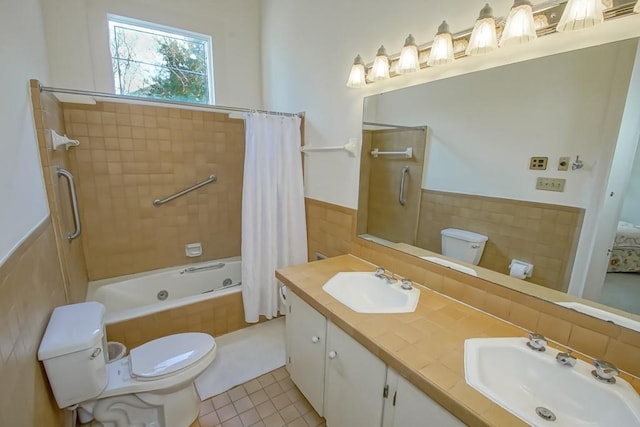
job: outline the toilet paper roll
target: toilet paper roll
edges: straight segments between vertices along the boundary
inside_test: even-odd
[[[522,264],[516,263],[512,263],[510,266],[510,271],[509,275],[516,278],[520,279],[524,279],[527,275],[527,266]]]

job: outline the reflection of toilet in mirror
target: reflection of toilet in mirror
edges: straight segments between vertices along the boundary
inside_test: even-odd
[[[441,231],[442,241],[442,254],[448,257],[466,262],[474,265],[478,265],[484,250],[487,239],[488,240],[487,236],[469,231],[452,228],[448,228]]]
[[[58,307],[54,310],[39,349],[39,359],[43,361],[53,393],[60,408],[78,409],[81,422],[97,421],[103,427],[143,426],[164,427],[187,427],[198,417],[200,402],[193,381],[214,361],[217,348],[212,336],[202,333],[184,333],[166,336],[146,343],[131,350],[130,355],[108,364],[106,348],[107,343],[104,320],[105,307],[97,302],[85,302]]]

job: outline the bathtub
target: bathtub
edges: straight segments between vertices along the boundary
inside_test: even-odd
[[[145,316],[155,313],[201,302],[241,291],[241,262],[239,257],[223,259],[151,271],[90,282],[87,293],[87,301],[99,301],[106,306],[105,322],[107,325]]]

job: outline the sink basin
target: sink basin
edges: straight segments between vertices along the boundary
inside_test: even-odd
[[[468,384],[502,407],[531,425],[555,427],[562,426],[640,426],[640,398],[631,385],[619,377],[615,384],[606,384],[598,381],[589,373],[595,368],[579,359],[574,367],[560,365],[555,359],[557,351],[549,347],[542,353],[530,349],[526,346],[527,338],[474,338],[465,341],[464,357],[465,377]],[[549,411],[556,417],[555,421],[544,419],[549,416]]]
[[[341,272],[334,276],[324,284],[322,289],[330,295],[353,310],[360,313],[401,313],[414,312],[419,299],[420,293],[419,289],[403,290],[400,286],[400,281],[390,284],[383,279],[376,277],[373,272]]]

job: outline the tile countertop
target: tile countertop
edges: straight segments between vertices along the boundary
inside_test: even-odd
[[[339,271],[375,271],[374,265],[351,255],[343,255],[323,260],[278,270],[275,275],[295,293],[328,319],[350,335],[388,365],[469,426],[528,426],[524,422],[467,385],[465,381],[463,351],[465,339],[477,337],[504,337],[525,336],[527,331],[419,285],[421,296],[415,313],[393,314],[368,314],[356,313],[323,291],[322,285]]]

